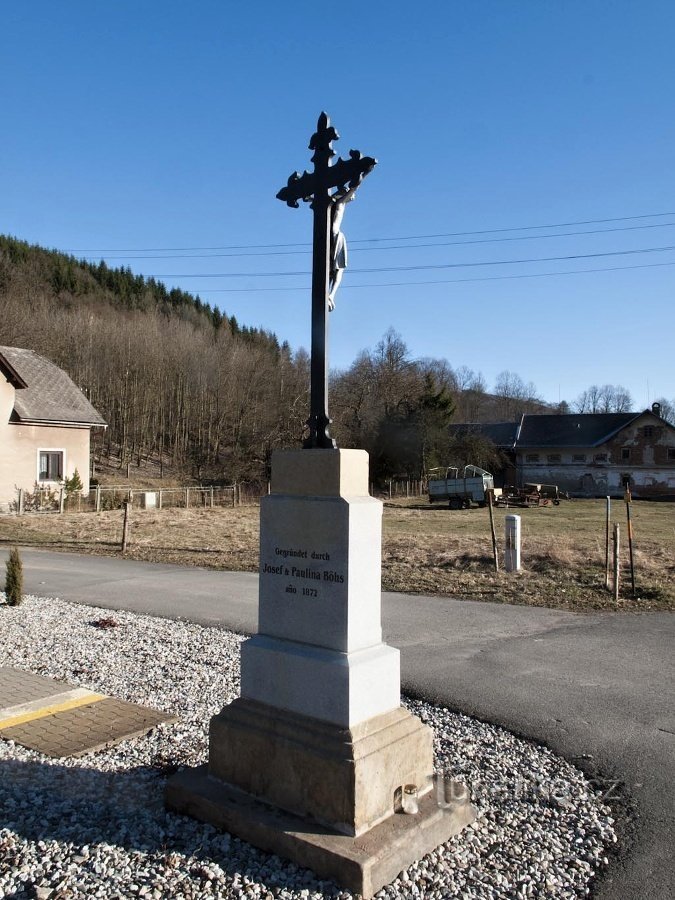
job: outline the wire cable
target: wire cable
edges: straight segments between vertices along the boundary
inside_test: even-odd
[[[350,240],[350,245],[357,243],[369,243],[379,241],[408,240],[421,240],[448,237],[474,236],[488,234],[496,234],[519,231],[538,230],[594,224],[604,224],[616,222],[639,220],[649,218],[661,218],[675,215],[675,211],[667,212],[587,220],[581,220],[557,223],[490,229],[432,234],[354,239]],[[166,252],[207,251],[227,250],[266,249],[311,246],[311,242],[292,243],[231,245],[208,247],[178,247],[120,248],[109,250],[80,250],[66,249],[61,252],[74,254],[81,253],[99,254],[108,252],[112,253],[135,252],[143,253]]]
[[[379,252],[393,250],[427,248],[447,246],[458,246],[545,239],[592,235],[670,227],[675,226],[675,222],[667,222],[644,225],[627,226],[605,229],[564,232],[553,234],[544,234],[475,239],[463,241],[440,242],[417,244],[401,244],[373,247],[352,247],[350,242],[350,251],[357,253],[367,251]],[[102,258],[106,260],[165,260],[190,258],[207,259],[249,257],[261,257],[299,255],[310,255],[313,250],[277,250],[275,251],[196,254],[191,253],[177,254],[145,255],[96,256],[82,257],[83,261],[94,262]]]
[[[344,290],[365,288],[415,286],[478,282],[576,275],[661,267],[675,266],[675,262],[664,262],[662,263],[652,263],[554,272],[507,274],[492,276],[484,276],[455,279],[357,284],[342,283],[340,287],[340,294]],[[304,291],[303,287],[294,287],[230,288],[207,288],[204,293],[244,293],[277,292],[295,292]]]
[[[390,272],[432,270],[520,264],[556,261],[563,261],[660,252],[669,252],[675,250],[675,246],[664,246],[616,251],[599,252],[588,254],[578,254],[559,256],[515,259],[507,260],[486,260],[474,262],[467,262],[367,268],[351,269],[353,273],[360,274]],[[162,279],[205,278],[278,277],[303,276],[312,275],[311,271],[275,272],[205,273],[198,273],[163,275]]]

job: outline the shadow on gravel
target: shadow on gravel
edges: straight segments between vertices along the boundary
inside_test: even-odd
[[[167,767],[143,766],[124,771],[104,772],[94,769],[43,762],[2,759],[0,763],[0,871],[17,871],[21,866],[41,865],[45,873],[3,897],[35,898],[37,884],[55,886],[72,863],[78,868],[78,880],[95,889],[116,869],[139,862],[144,869],[163,870],[164,880],[179,872],[186,876],[194,897],[214,877],[210,867],[217,865],[228,878],[248,878],[266,886],[270,892],[277,888],[317,890],[315,875],[257,850],[224,832],[164,809],[163,798]],[[340,891],[334,884],[324,882],[323,895],[330,898]],[[109,855],[120,847],[127,859],[116,861]],[[56,841],[61,845],[58,862],[49,843]],[[34,845],[26,853],[24,841]],[[26,860],[33,853],[36,859]]]

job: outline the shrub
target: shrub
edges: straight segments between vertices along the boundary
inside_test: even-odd
[[[26,512],[36,512],[47,511],[58,508],[59,499],[57,490],[46,486],[40,486],[36,480],[33,491],[24,490],[23,501],[23,510]],[[9,507],[11,512],[18,512],[19,501],[17,496],[17,500],[10,502]]]
[[[17,547],[11,549],[9,557],[6,563],[6,574],[5,591],[7,604],[10,606],[17,606],[21,603],[23,592],[23,571],[22,562]]]
[[[64,484],[66,495],[67,497],[74,493],[82,491],[83,487],[83,483],[76,467],[71,478],[66,478]]]

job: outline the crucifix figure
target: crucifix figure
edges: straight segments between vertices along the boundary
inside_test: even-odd
[[[362,156],[359,151],[349,150],[349,160],[338,159],[335,164],[330,163],[335,154],[331,145],[339,136],[326,114],[322,112],[308,147],[315,152],[310,160],[314,163],[314,172],[294,173],[289,177],[287,185],[278,192],[277,198],[297,209],[300,200],[310,202],[313,213],[312,326],[310,413],[308,421],[309,435],[304,444],[305,448],[336,449],[336,444],[328,432],[330,421],[327,405],[327,313],[334,308],[335,298],[347,260],[346,242],[341,227],[345,204],[353,200],[356,190],[364,178],[377,165],[374,158]]]
[[[348,256],[346,239],[341,229],[341,225],[346,204],[355,198],[353,192],[350,196],[332,202],[331,217],[331,247],[328,304],[328,310],[333,311],[335,307],[335,296],[342,279],[343,272],[347,265]]]

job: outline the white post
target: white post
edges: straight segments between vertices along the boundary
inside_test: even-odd
[[[507,572],[520,571],[521,565],[521,516],[517,515],[507,515],[505,518],[505,569]]]

